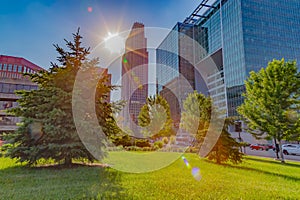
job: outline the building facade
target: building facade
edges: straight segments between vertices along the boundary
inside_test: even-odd
[[[179,128],[180,116],[182,108],[181,106],[187,95],[197,89],[207,95],[207,89],[206,84],[196,85],[196,76],[198,81],[203,81],[202,77],[194,67],[194,53],[195,49],[193,37],[202,38],[197,36],[203,35],[205,37],[207,29],[198,26],[178,22],[158,47],[156,50],[156,61],[157,69],[156,73],[157,81],[157,93],[166,99],[170,107],[171,113],[175,128]],[[207,44],[205,39],[198,42],[207,49]],[[203,50],[199,49],[198,53],[203,55]]]
[[[5,112],[6,109],[12,108],[18,106],[17,101],[19,97],[14,94],[15,90],[32,90],[37,89],[38,86],[30,80],[28,78],[24,77],[22,73],[35,73],[44,69],[23,58],[10,56],[0,55],[0,134],[3,132],[13,131],[17,129],[16,123],[20,122],[20,118],[11,115]]]
[[[148,95],[148,62],[147,39],[145,38],[144,25],[141,23],[137,23],[136,21],[133,25],[125,44],[125,52],[122,58],[122,78],[121,99],[127,101],[127,103],[124,108],[122,112],[123,121],[123,125],[131,130],[135,133],[139,131],[137,127],[138,123],[138,116],[142,107],[146,102]]]
[[[218,0],[214,1],[202,0],[200,4],[189,17],[188,17],[181,23],[185,26],[194,27],[194,33],[188,35],[206,50],[200,52],[195,48],[191,51],[191,55],[195,61],[194,67],[201,71],[206,64],[208,58],[214,61],[217,68],[209,73],[203,73],[201,78],[205,79],[208,91],[214,102],[221,110],[225,108],[227,116],[237,116],[236,108],[243,103],[242,93],[245,92],[244,82],[248,76],[250,71],[257,71],[263,67],[267,66],[268,62],[277,59],[293,60],[300,61],[300,1],[296,0]],[[195,72],[195,89],[203,88],[203,82]],[[164,74],[163,70],[157,71],[161,74]],[[202,30],[196,34],[196,30]],[[179,41],[176,46],[179,48]],[[161,54],[159,50],[156,54]],[[158,59],[161,56],[157,55]]]

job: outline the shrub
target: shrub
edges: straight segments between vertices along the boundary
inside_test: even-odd
[[[115,146],[119,146],[122,145],[124,147],[133,145],[131,143],[131,137],[130,139],[129,135],[123,135],[121,136],[120,136],[113,138],[113,142]]]
[[[158,146],[156,147],[161,148],[163,147],[163,142],[161,141],[156,141],[154,144],[154,146]]]
[[[193,153],[198,153],[199,152],[199,148],[195,147],[189,147],[186,152]]]
[[[170,139],[170,144],[175,144],[176,140],[176,136],[171,136]]]
[[[166,144],[169,142],[169,139],[166,137],[163,137],[162,141],[165,145]]]
[[[135,141],[135,146],[140,147],[151,147],[151,145],[148,140],[138,139]]]

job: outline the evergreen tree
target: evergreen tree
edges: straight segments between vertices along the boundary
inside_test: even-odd
[[[210,97],[206,97],[202,94],[194,90],[194,93],[190,93],[185,100],[183,104],[184,111],[182,112],[181,127],[195,137],[194,144],[192,145],[198,149],[202,146],[212,119],[212,110],[217,108],[212,107],[212,101]],[[226,119],[224,124],[222,124],[223,128],[220,135],[218,133],[214,133],[218,139],[211,150],[207,155],[207,158],[211,160],[215,160],[218,164],[229,161],[236,163],[241,162],[242,158],[242,153],[239,152],[239,143],[232,137],[228,131],[228,125],[233,121],[230,119]],[[215,109],[213,112],[217,112]]]
[[[143,132],[144,136],[154,138],[156,138],[164,136],[170,136],[175,134],[173,128],[169,105],[165,99],[159,95],[152,97],[148,97],[147,102],[141,109],[141,112],[139,113],[138,120],[140,126],[144,127],[145,128],[141,131]]]
[[[250,77],[245,81],[246,93],[244,94],[245,100],[243,104],[238,108],[238,112],[244,117],[248,127],[248,131],[253,134],[257,138],[271,139],[275,138],[278,142],[282,163],[284,159],[281,147],[281,142],[283,139],[287,140],[299,138],[300,124],[299,112],[300,108],[300,74],[297,70],[296,62],[285,62],[283,58],[282,60],[274,60],[268,64],[266,69],[262,68],[259,72],[250,71]]]
[[[233,124],[233,120],[232,120],[228,118],[228,119],[225,120],[224,127],[216,143],[210,152],[207,157],[210,160],[215,160],[217,164],[220,164],[229,160],[230,161],[235,164],[236,164],[242,161],[242,156],[243,154],[239,151],[239,147],[241,146],[235,139],[231,137],[231,135],[228,131],[228,126]]]
[[[84,158],[93,161],[94,157],[86,148],[79,137],[73,120],[72,101],[72,93],[77,71],[83,67],[96,67],[98,60],[88,60],[89,48],[82,47],[81,42],[81,37],[78,29],[77,33],[73,35],[73,41],[65,40],[68,51],[56,45],[54,45],[59,55],[57,59],[60,64],[52,63],[49,71],[41,71],[35,74],[26,74],[34,82],[39,86],[38,90],[26,91],[17,91],[17,95],[21,97],[18,101],[19,107],[9,111],[18,117],[22,117],[22,121],[21,125],[16,132],[7,136],[10,144],[6,146],[6,155],[12,158],[16,158],[21,162],[27,161],[29,165],[35,164],[40,158],[53,159],[58,162],[62,162],[66,165],[72,165],[72,159],[80,159]],[[98,82],[96,90],[96,110],[99,124],[108,129],[107,135],[112,135],[114,131],[120,131],[115,128],[110,129],[109,127],[115,127],[112,115],[111,104],[105,100],[114,87],[107,84],[107,77],[103,76]],[[106,138],[101,138],[101,143],[97,144],[98,152],[101,152],[98,158],[103,158],[105,154],[101,148],[104,144]],[[95,78],[95,74],[90,74],[90,78]]]

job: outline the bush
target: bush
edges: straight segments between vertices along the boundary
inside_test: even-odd
[[[158,146],[156,147],[161,148],[163,147],[163,142],[161,141],[156,141],[154,144],[154,146]]]
[[[151,147],[151,145],[148,140],[138,139],[135,141],[135,146],[140,147]]]
[[[173,144],[174,145],[176,141],[176,136],[171,136],[170,139],[170,144]]]
[[[111,142],[113,142],[115,146],[119,146],[122,145],[124,147],[133,145],[131,143],[131,137],[130,139],[129,135],[121,135],[123,136],[118,136],[112,139],[114,140]]]
[[[198,153],[199,152],[199,148],[195,147],[189,147],[186,152],[193,153]]]
[[[167,137],[164,137],[162,140],[163,143],[166,144],[170,141],[169,140]]]
[[[151,151],[152,150],[151,147],[144,147],[143,146],[142,151]]]
[[[156,150],[160,149],[158,145],[154,145],[152,148],[153,151],[158,151]]]

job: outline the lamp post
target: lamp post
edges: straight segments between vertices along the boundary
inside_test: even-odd
[[[238,132],[238,138],[239,142],[242,142],[242,139],[240,134],[242,130],[242,125],[241,127],[242,123],[241,121],[235,121],[235,132]],[[242,153],[242,148],[240,145],[240,150]],[[244,149],[244,154],[245,152],[245,147]]]

